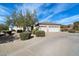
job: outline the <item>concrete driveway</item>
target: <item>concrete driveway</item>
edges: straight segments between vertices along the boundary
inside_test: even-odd
[[[0,55],[6,55],[11,56],[9,55],[14,56],[12,55],[19,56],[79,56],[79,33],[63,33],[59,32],[61,33],[46,33],[46,37],[35,37],[29,40],[23,41],[17,40],[13,42],[2,44],[0,44]]]

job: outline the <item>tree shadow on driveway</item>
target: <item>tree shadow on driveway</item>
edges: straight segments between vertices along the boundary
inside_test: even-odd
[[[9,42],[13,42],[15,39],[16,38],[12,35],[8,35],[10,36],[2,35],[4,36],[0,36],[0,44]]]

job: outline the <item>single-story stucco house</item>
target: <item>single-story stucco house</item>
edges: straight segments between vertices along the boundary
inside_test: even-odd
[[[34,28],[39,28],[39,30],[42,30],[46,32],[60,32],[61,30],[60,26],[62,25],[58,24],[57,24],[49,22],[40,22],[42,23],[38,23]]]
[[[9,31],[15,30],[15,31],[19,30],[23,30],[23,27],[12,26],[14,27],[9,27]],[[31,29],[31,28],[30,26],[27,30],[27,26],[26,28],[26,32],[29,28],[30,31]]]
[[[48,22],[44,22],[40,23],[37,24],[40,24],[36,26],[33,28],[37,28],[38,26],[39,30],[42,30],[46,32],[60,32],[61,30],[60,26],[62,26],[60,24],[56,24]],[[15,31],[19,30],[23,30],[23,27],[19,27],[15,26],[13,27],[9,27],[9,30],[15,30]]]
[[[9,27],[10,32],[12,30],[18,31],[16,30],[23,30],[23,27],[22,27],[12,26],[14,27]]]
[[[48,22],[42,22],[44,23],[39,23],[39,30],[42,30],[46,32],[60,32],[61,31],[60,26],[60,24],[56,24]]]

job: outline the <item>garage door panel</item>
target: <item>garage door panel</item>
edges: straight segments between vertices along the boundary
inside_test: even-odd
[[[48,32],[59,32],[61,30],[58,28],[50,28],[49,27]]]

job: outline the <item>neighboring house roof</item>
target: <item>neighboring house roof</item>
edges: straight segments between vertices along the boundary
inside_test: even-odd
[[[39,25],[59,25],[61,24],[57,24],[49,22],[41,22],[43,23],[39,23]]]

